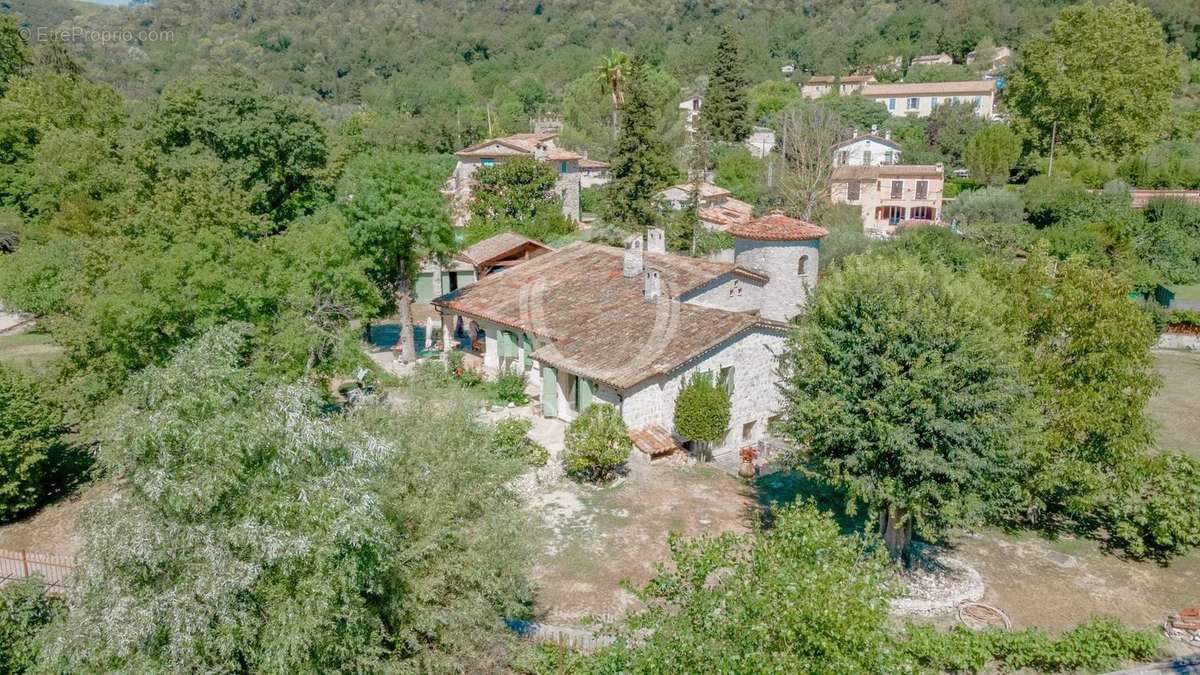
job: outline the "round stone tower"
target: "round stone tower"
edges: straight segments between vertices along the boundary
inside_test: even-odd
[[[770,210],[767,216],[728,228],[735,241],[735,261],[738,266],[761,273],[768,278],[763,290],[760,311],[761,317],[784,322],[800,313],[817,282],[818,260],[821,239],[828,234],[827,230],[811,223],[788,217],[780,210]]]

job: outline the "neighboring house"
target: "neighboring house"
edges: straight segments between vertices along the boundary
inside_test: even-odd
[[[580,219],[579,194],[583,172],[579,161],[586,158],[580,154],[557,146],[557,132],[515,134],[507,137],[486,140],[456,152],[458,163],[441,191],[451,200],[455,226],[465,226],[470,217],[469,207],[474,181],[474,172],[481,168],[493,166],[515,157],[529,156],[553,166],[558,174],[555,190],[562,200],[563,215],[573,221]]]
[[[755,127],[753,131],[743,144],[755,158],[765,158],[774,149],[776,142],[776,135],[773,129],[762,127]]]
[[[796,69],[795,64],[785,64],[780,67],[781,73],[785,75],[790,75],[794,73]]]
[[[940,105],[953,103],[970,102],[974,104],[976,113],[985,118],[992,118],[995,106],[995,82],[986,80],[932,83],[867,84],[862,89],[862,95],[884,104],[893,116],[908,116],[927,117]]]
[[[831,184],[831,200],[835,202],[860,206],[866,234],[875,237],[889,237],[902,227],[940,223],[944,183],[943,164],[931,165],[902,165],[840,166],[834,169]]]
[[[1134,208],[1143,208],[1153,199],[1177,199],[1194,204],[1200,205],[1200,191],[1156,189],[1133,189],[1130,191],[1131,197],[1131,206]]]
[[[1009,47],[999,46],[993,51],[991,61],[988,65],[988,73],[994,74],[1003,68],[1011,64],[1013,52]],[[969,65],[974,64],[978,57],[977,52],[973,51],[967,54],[965,62]]]
[[[422,263],[415,290],[415,301],[427,303],[439,296],[455,291],[491,274],[504,270],[553,250],[541,243],[512,232],[503,232],[476,243],[453,256],[449,264],[443,266],[434,261],[426,261]]]
[[[863,87],[876,81],[874,75],[849,75],[845,76],[815,75],[808,80],[801,88],[801,93],[804,98],[818,98],[835,92],[839,95],[849,95],[861,92]]]
[[[753,206],[745,202],[732,197],[730,191],[707,182],[700,182],[694,186],[698,189],[699,203],[697,207],[697,214],[700,221],[707,229],[725,231],[731,227],[749,222],[752,216]],[[657,193],[657,198],[672,210],[683,210],[689,205],[694,185],[689,182],[671,186]]]
[[[678,108],[685,115],[685,128],[688,133],[694,133],[697,127],[696,126],[701,110],[703,99],[701,96],[693,96],[680,102]]]
[[[760,440],[781,406],[775,359],[785,348],[787,321],[801,311],[816,284],[822,228],[776,214],[729,230],[735,239],[735,262],[723,263],[666,253],[663,230],[650,229],[647,240],[633,236],[624,249],[580,241],[434,300],[442,316],[443,346],[465,348],[468,363],[490,374],[523,371],[538,412],[546,417],[570,421],[590,405],[605,404],[617,407],[638,446],[650,455],[649,439],[672,439],[675,400],[683,387],[695,376],[722,383],[731,394],[731,422],[724,439],[714,444],[714,454],[719,456]]]
[[[581,187],[585,188],[602,186],[608,183],[611,177],[609,164],[605,162],[584,157],[578,161],[580,172]]]
[[[949,54],[943,53],[938,54],[917,56],[913,58],[910,64],[912,66],[953,65],[953,59]]]
[[[901,160],[901,147],[886,136],[880,136],[873,134],[863,134],[835,146],[833,158],[834,166],[873,166],[899,164]]]

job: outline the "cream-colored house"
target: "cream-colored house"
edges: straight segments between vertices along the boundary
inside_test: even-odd
[[[493,166],[516,157],[532,157],[555,168],[558,175],[555,190],[562,199],[563,215],[576,222],[580,219],[579,195],[584,171],[581,162],[598,164],[583,155],[557,146],[557,132],[515,134],[510,136],[486,140],[456,152],[458,163],[440,192],[451,200],[455,226],[465,226],[470,217],[469,205],[474,183],[474,173],[479,169]]]
[[[680,391],[695,376],[725,385],[731,397],[731,421],[724,438],[712,450],[718,459],[762,439],[781,405],[775,359],[784,350],[788,320],[800,312],[816,285],[820,239],[828,233],[815,225],[774,214],[729,231],[735,239],[735,261],[719,262],[666,253],[663,231],[651,228],[646,237],[632,236],[624,249],[581,241],[539,256],[499,274],[492,275],[433,301],[442,316],[442,345],[464,351],[466,360],[486,373],[523,372],[539,415],[570,421],[590,405],[608,404],[618,409],[638,447],[648,455],[658,454],[657,446],[646,448],[644,442],[662,438],[669,449],[682,439],[673,436],[674,405]]]
[[[974,104],[976,114],[987,119],[992,118],[995,110],[995,82],[987,80],[957,82],[869,84],[862,88],[861,95],[884,104],[893,116],[901,117],[906,116],[927,117],[940,105],[965,102]]]
[[[912,66],[953,65],[953,59],[949,54],[943,53],[939,54],[925,55],[918,56],[913,58],[910,64]]]
[[[874,75],[848,75],[844,76],[822,75],[814,75],[801,88],[801,93],[804,98],[815,99],[833,93],[840,95],[848,95],[859,93],[865,85],[876,82]]]
[[[860,206],[866,235],[882,238],[893,236],[901,227],[932,224],[940,222],[943,198],[944,180],[943,165],[845,165],[834,168],[831,184],[831,201]]]

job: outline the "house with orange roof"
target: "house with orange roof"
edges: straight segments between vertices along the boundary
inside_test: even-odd
[[[540,415],[570,421],[590,405],[612,405],[621,413],[636,446],[650,458],[689,441],[674,434],[674,407],[680,391],[694,378],[705,378],[728,389],[731,400],[731,421],[724,438],[710,448],[715,458],[735,457],[738,448],[761,441],[781,406],[775,357],[783,351],[788,321],[801,312],[816,285],[822,228],[775,213],[728,229],[735,242],[735,260],[723,262],[667,253],[662,229],[629,238],[624,248],[580,242],[534,257],[500,274],[490,275],[433,301],[442,318],[443,348],[464,350],[464,361],[488,374],[521,372]]]

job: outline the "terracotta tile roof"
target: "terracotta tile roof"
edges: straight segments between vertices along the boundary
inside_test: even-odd
[[[717,226],[724,230],[731,226],[744,223],[750,220],[753,210],[753,206],[745,202],[729,197],[720,204],[712,207],[705,207],[698,209],[697,214],[700,220]]]
[[[665,428],[656,424],[652,424],[630,429],[628,433],[630,440],[639,450],[652,458],[670,454],[680,449],[673,437]]]
[[[841,76],[840,80],[842,84],[857,84],[866,83],[874,80],[874,75],[849,75],[845,76]],[[829,75],[817,75],[810,78],[806,83],[813,85],[832,85],[839,76]]]
[[[604,169],[610,167],[609,163],[584,157],[579,160],[578,164],[581,168],[590,169]]]
[[[942,177],[944,168],[940,165],[902,165],[854,166],[840,166],[835,168],[832,175],[833,181],[856,180],[876,180],[881,178],[909,176]]]
[[[799,241],[817,239],[829,234],[827,230],[811,223],[788,217],[780,211],[772,211],[769,215],[749,222],[731,227],[728,231],[733,237],[762,241]]]
[[[548,246],[513,232],[502,232],[472,245],[458,253],[454,258],[477,266],[512,252],[528,244],[532,244],[545,250],[551,250]]]
[[[701,181],[698,185],[698,190],[701,197],[705,198],[729,195],[731,191],[708,182]],[[678,189],[690,195],[693,188],[692,182],[686,182],[667,187],[659,193],[660,196],[668,190]]]
[[[995,92],[995,82],[986,80],[947,82],[933,83],[904,83],[882,84],[869,84],[864,87],[862,93],[866,96],[887,96],[891,95],[900,96],[940,94],[950,95],[959,94],[968,94],[972,95],[989,94]]]
[[[662,278],[662,296],[654,301],[645,299],[643,275],[630,278],[622,276],[624,249],[579,242],[533,259],[498,275],[493,275],[435,300],[434,304],[470,317],[482,319],[550,340],[531,355],[536,360],[624,390],[654,376],[668,373],[735,335],[760,323],[757,314],[732,312],[676,301],[679,296],[736,270],[735,265],[670,254],[645,254],[645,267],[658,269]]]
[[[534,154],[540,145],[551,144],[546,149],[546,158],[553,161],[572,160],[582,158],[580,154],[553,145],[552,141],[558,137],[556,132],[545,132],[543,133],[521,133],[499,138],[487,139],[456,152],[456,156],[465,157],[480,156],[494,154],[486,148],[498,144],[519,153]]]

